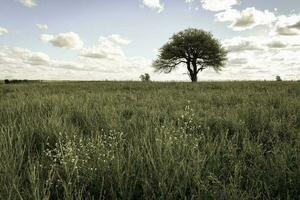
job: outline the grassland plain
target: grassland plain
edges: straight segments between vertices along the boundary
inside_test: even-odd
[[[0,199],[300,199],[300,82],[230,82],[174,83],[106,82],[51,82],[43,83],[0,85]]]

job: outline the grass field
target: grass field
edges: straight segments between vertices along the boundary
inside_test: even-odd
[[[0,199],[300,199],[300,82],[240,82],[166,83],[114,82],[51,82],[45,83],[14,84],[8,85],[0,84]]]

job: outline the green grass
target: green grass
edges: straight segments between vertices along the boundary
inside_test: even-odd
[[[210,82],[193,84],[189,83],[151,83],[129,82],[51,82],[10,85],[0,84],[0,199],[300,199],[300,82]]]

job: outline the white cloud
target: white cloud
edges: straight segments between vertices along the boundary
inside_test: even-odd
[[[127,57],[120,46],[127,45],[131,42],[123,38],[119,35],[114,34],[107,37],[99,37],[97,44],[93,47],[87,48],[81,48],[77,60],[71,62],[67,61],[51,59],[47,54],[40,52],[33,52],[28,49],[14,47],[0,46],[0,67],[3,72],[0,76],[0,78],[11,77],[25,79],[53,79],[58,80],[62,79],[75,80],[103,80],[107,79],[112,80],[137,80],[142,73],[154,71],[151,67],[151,60],[141,57]],[[67,48],[72,48],[75,46],[73,40],[65,42],[66,35],[58,34],[57,36],[42,34],[42,40],[50,43],[56,46]],[[73,34],[67,34],[68,36]]]
[[[48,25],[46,24],[36,24],[37,28],[40,30],[48,30]]]
[[[266,45],[270,48],[278,48],[276,49],[286,48],[288,45],[285,43],[281,41],[279,41],[275,40],[270,42]]]
[[[50,60],[49,56],[48,55],[44,53],[38,52],[39,53],[35,53],[31,55],[28,59],[28,63],[32,65],[45,65],[49,64]]]
[[[0,27],[0,36],[8,33],[8,30],[6,28]]]
[[[164,5],[159,1],[161,0],[144,0],[142,1],[144,5],[154,10],[158,10],[156,11],[161,12],[164,10]]]
[[[242,11],[239,11],[234,9],[230,9],[220,13],[216,14],[216,17],[218,21],[223,22],[230,22],[231,24],[229,27],[236,31],[240,31],[248,29],[250,29],[259,25],[266,25],[271,26],[273,22],[277,21],[276,20],[276,16],[271,12],[267,10],[263,11],[258,10],[253,7],[246,9]]]
[[[276,26],[276,33],[280,35],[290,36],[297,35],[298,35],[298,32],[297,31],[285,26],[283,27],[278,26],[277,28]]]
[[[1,70],[0,79],[3,79],[7,77],[22,79],[70,80],[138,80],[140,74],[152,71],[151,64],[151,60],[141,57],[134,57],[118,56],[113,59],[90,59],[82,56],[72,62],[52,59],[46,54],[42,52],[34,52],[28,49],[15,47],[0,46],[0,68]]]
[[[18,1],[24,5],[24,6],[32,8],[30,7],[33,7],[37,5],[36,0],[20,0]]]
[[[240,66],[248,63],[248,59],[246,58],[242,58],[231,56],[233,57],[230,57],[227,63],[227,65],[231,66],[235,66],[239,67]]]
[[[299,18],[298,22],[297,22],[289,27],[290,28],[300,29],[300,20]]]
[[[109,41],[115,44],[120,45],[127,45],[131,43],[131,41],[123,38],[119,35],[118,34],[114,34],[112,35],[111,35],[107,37],[100,37],[98,40],[99,43],[103,43],[104,42]]]
[[[121,57],[125,57],[125,55],[120,45],[127,45],[131,43],[131,41],[123,38],[119,35],[115,34],[112,35],[107,37],[102,37],[104,36],[99,37],[97,45],[94,46],[89,48],[83,48],[80,53],[80,56],[88,58],[99,59],[117,59]]]
[[[216,20],[222,22],[230,22],[229,28],[233,29],[235,31],[242,31],[256,27],[260,25],[263,25],[270,29],[265,29],[267,30],[271,29],[270,34],[272,36],[278,35],[287,36],[291,36],[300,35],[300,14],[293,14],[288,16],[284,15],[279,15],[279,16],[272,12],[268,10],[263,10],[265,11],[258,10],[254,7],[250,7],[245,9],[241,11],[234,9],[228,9],[219,13],[215,14]]]
[[[97,46],[87,48],[83,48],[80,52],[80,56],[88,58],[99,59],[113,59],[124,56],[124,54],[121,48],[119,47],[113,46],[99,45],[95,45]]]
[[[240,0],[201,0],[202,6],[204,9],[212,11],[221,11],[229,9],[233,8],[231,7],[240,3]],[[186,0],[186,2],[191,2],[190,0]]]
[[[277,23],[276,21],[275,27],[271,34],[275,34],[287,36],[299,35],[300,33],[300,14],[298,15],[293,14],[295,15],[286,16],[284,15],[278,16]]]
[[[54,46],[62,48],[71,49],[81,49],[83,45],[83,41],[80,39],[79,35],[73,32],[70,32],[66,33],[61,33],[57,35],[53,35],[45,34],[41,35],[40,39],[45,43],[50,43]]]
[[[41,65],[45,65],[49,64],[50,60],[49,56],[47,54],[40,52],[33,52],[27,49],[15,47],[12,47],[0,46],[0,59],[2,62],[0,61],[0,65],[3,64],[9,65],[7,64],[20,65],[20,66],[17,67],[21,67],[21,65],[19,64]]]
[[[15,47],[0,46],[0,67],[3,73],[0,76],[0,78],[7,78],[7,77],[19,79],[54,79],[58,80],[63,79],[68,79],[67,73],[73,73],[88,72],[89,68],[84,69],[82,66],[75,63],[53,60],[46,54],[42,52],[34,52],[28,49]],[[71,79],[75,77],[70,77]]]
[[[225,40],[224,39],[223,44],[229,52],[237,52],[246,51],[261,50],[263,49],[262,45],[254,38],[246,38],[240,37],[236,37],[231,39]]]
[[[294,36],[295,37],[274,36],[254,36],[250,37],[236,37],[229,39],[223,40],[222,42],[224,46],[228,51],[232,53],[236,53],[250,51],[263,51],[268,52],[272,50],[277,49],[294,50],[298,48],[298,45],[300,48],[300,37]]]
[[[279,36],[274,36],[270,37],[264,36],[258,37],[237,37],[225,40],[221,43],[230,51],[228,55],[229,59],[223,73],[222,71],[223,76],[227,76],[231,79],[260,80],[265,79],[274,80],[275,75],[279,75],[286,79],[300,79],[300,71],[297,69],[300,64],[300,57],[295,56],[298,54],[300,45],[300,37],[295,36],[291,37]]]

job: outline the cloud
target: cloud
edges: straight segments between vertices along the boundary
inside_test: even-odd
[[[278,48],[276,49],[286,48],[288,45],[286,43],[279,41],[272,41],[266,45],[270,48]]]
[[[42,65],[47,65],[50,63],[50,59],[48,55],[44,53],[40,52],[33,52],[29,50],[24,48],[12,47],[0,46],[0,65],[3,64],[7,65],[11,64],[16,66],[14,67],[22,67],[23,63],[25,65],[27,64],[35,66]]]
[[[23,4],[25,6],[30,8],[36,6],[37,6],[36,0],[19,0],[19,2]]]
[[[241,11],[231,8],[231,6],[225,6],[222,12],[215,14],[216,20],[220,22],[230,22],[229,28],[235,31],[242,31],[263,25],[271,29],[270,34],[271,36],[278,35],[287,36],[291,36],[300,35],[300,14],[292,14],[288,16],[284,15],[278,15],[268,10],[258,10],[254,7],[250,7],[245,9]],[[213,5],[215,5],[211,3],[218,0],[207,0],[207,4],[210,3]],[[225,1],[230,5],[229,1]],[[274,9],[275,12],[278,9]],[[218,5],[221,6],[221,4]]]
[[[51,43],[53,46],[68,49],[81,49],[84,43],[83,42],[80,38],[79,35],[73,32],[69,32],[67,33],[61,33],[57,35],[53,35],[45,34],[41,35],[40,39],[45,43]]]
[[[123,38],[119,35],[118,34],[114,34],[112,35],[107,38],[107,39],[115,43],[116,44],[123,45],[127,45],[131,43],[131,41]]]
[[[113,35],[106,37],[102,37],[104,36],[99,37],[97,45],[94,46],[89,48],[83,48],[80,53],[80,56],[88,58],[99,59],[117,59],[121,57],[125,57],[125,55],[121,47],[121,45],[126,45],[130,44],[131,41],[123,38],[119,35],[113,34]]]
[[[71,61],[58,60],[50,58],[48,55],[42,52],[34,52],[28,49],[16,47],[0,46],[0,67],[1,71],[0,78],[11,77],[21,79],[35,79],[58,80],[133,80],[137,80],[140,74],[152,71],[151,64],[151,60],[141,57],[137,57],[117,56],[112,59],[92,59],[80,56],[77,60]]]
[[[217,21],[224,22],[229,22],[231,23],[230,28],[236,31],[242,31],[248,29],[250,29],[259,25],[266,25],[271,26],[273,22],[277,21],[276,20],[276,16],[271,12],[267,10],[263,11],[258,10],[254,7],[252,7],[246,9],[242,11],[240,11],[233,9],[229,9],[223,12],[216,14],[216,17]]]
[[[229,39],[223,40],[222,42],[225,48],[231,53],[247,52],[252,51],[262,51],[269,52],[275,49],[296,50],[299,46],[300,48],[300,37],[294,36],[295,37],[275,36],[253,36],[251,37],[236,37]]]
[[[278,27],[280,26],[276,27],[276,33],[280,35],[290,36],[297,35],[298,35],[298,32],[288,27]]]
[[[39,53],[35,53],[31,55],[28,59],[28,63],[32,65],[45,65],[49,64],[50,60],[49,56],[47,54],[38,52]]]
[[[260,36],[256,37],[252,36],[253,37],[237,37],[221,41],[225,47],[229,50],[228,58],[229,58],[226,66],[222,73],[222,76],[231,77],[228,79],[249,80],[264,80],[262,79],[274,80],[275,76],[279,75],[286,79],[300,79],[300,71],[296,69],[300,64],[300,57],[298,56],[298,52],[295,45],[300,44],[300,38],[297,36],[290,37],[282,36]],[[292,77],[291,74],[295,74]]]
[[[300,34],[300,15],[297,15],[293,14],[295,15],[286,16],[284,15],[278,16],[277,22],[276,22],[274,30],[270,34],[277,35],[291,36],[298,35]]]
[[[37,28],[40,30],[48,30],[48,25],[46,24],[36,24]]]
[[[224,39],[223,44],[229,52],[237,52],[246,51],[261,50],[263,49],[262,45],[256,40],[253,38],[233,37],[235,38],[225,40]]]
[[[52,59],[46,54],[42,52],[34,52],[28,49],[16,47],[0,46],[0,67],[3,73],[0,77],[3,78],[7,77],[21,79],[54,79],[58,80],[63,79],[68,79],[68,76],[65,75],[71,73],[75,73],[89,72],[90,68],[87,66],[86,68],[80,64],[74,62],[70,62],[60,61]],[[71,80],[75,77],[70,77]]]
[[[202,6],[204,9],[217,12],[217,11],[221,11],[230,9],[233,8],[231,7],[240,3],[240,0],[201,0]],[[186,0],[186,2],[191,2],[190,0]]]
[[[99,37],[96,45],[88,48],[81,48],[76,61],[71,62],[60,60],[51,59],[48,55],[42,52],[33,52],[28,49],[15,47],[0,46],[0,67],[4,69],[5,73],[0,75],[5,77],[10,76],[14,78],[16,74],[19,76],[24,76],[21,78],[50,79],[95,80],[102,80],[106,79],[115,80],[127,80],[138,79],[139,75],[146,71],[144,70],[151,71],[151,60],[141,57],[127,57],[120,46],[127,45],[132,41],[123,38],[119,35],[115,34],[106,37]],[[59,47],[74,48],[73,42],[61,42],[68,34],[59,34],[56,36],[44,34],[41,39]]]
[[[111,46],[98,45],[93,47],[87,48],[83,48],[80,52],[80,56],[88,58],[99,59],[114,59],[117,57],[121,57],[125,55],[120,47],[112,46]]]
[[[294,24],[288,27],[291,28],[300,29],[300,18],[299,21]]]
[[[232,66],[240,66],[244,64],[247,64],[248,63],[248,59],[246,58],[233,57],[229,58],[229,59],[227,63],[227,65]]]
[[[8,33],[8,30],[6,28],[0,27],[0,36]]]
[[[164,9],[164,5],[159,1],[161,0],[144,0],[142,1],[145,6],[150,8],[151,9],[159,11],[157,12],[162,12]]]

